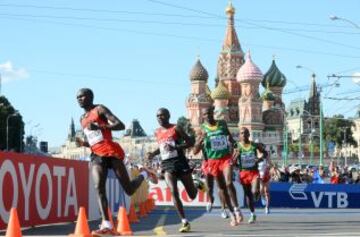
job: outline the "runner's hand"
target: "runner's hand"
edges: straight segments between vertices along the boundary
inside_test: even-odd
[[[87,128],[90,130],[97,130],[102,129],[100,127],[97,123],[91,122],[89,123]]]

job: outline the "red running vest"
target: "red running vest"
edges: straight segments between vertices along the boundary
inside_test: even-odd
[[[95,154],[102,157],[115,157],[120,159],[124,159],[124,152],[120,145],[112,140],[112,135],[110,129],[106,129],[90,130],[87,128],[90,122],[100,125],[98,126],[104,125],[109,123],[103,120],[99,115],[97,107],[95,107],[83,116],[81,123],[83,129],[88,142],[90,146],[91,151]]]

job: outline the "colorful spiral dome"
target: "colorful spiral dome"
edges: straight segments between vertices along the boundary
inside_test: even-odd
[[[214,100],[218,99],[219,100],[226,100],[230,98],[231,96],[230,92],[229,92],[225,86],[222,81],[220,81],[217,86],[211,93],[211,98]]]
[[[279,70],[275,63],[275,60],[273,60],[271,65],[268,71],[266,72],[262,81],[262,86],[266,88],[267,84],[268,83],[270,87],[284,87],[286,84],[286,78],[283,73]]]
[[[242,65],[237,73],[237,81],[240,82],[255,81],[253,80],[261,81],[263,77],[263,75],[261,71],[257,66],[252,60],[251,57],[250,52],[249,50],[245,57],[245,63]]]
[[[203,66],[200,61],[200,59],[198,59],[193,67],[190,72],[190,80],[193,81],[207,81],[208,79],[208,73],[206,69]]]

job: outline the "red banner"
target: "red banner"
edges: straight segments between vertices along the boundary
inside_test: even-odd
[[[80,206],[84,206],[88,211],[89,186],[88,173],[88,162],[62,159],[7,152],[0,152],[0,229],[5,229],[8,221],[11,207],[16,207],[19,216],[21,228],[22,227],[53,223],[72,221],[76,220],[77,213]]]

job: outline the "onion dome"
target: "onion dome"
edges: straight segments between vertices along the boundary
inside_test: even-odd
[[[214,100],[218,99],[219,100],[228,100],[231,96],[230,92],[227,89],[221,81],[217,84],[219,85],[211,92],[211,98]]]
[[[275,96],[271,90],[269,88],[269,84],[268,84],[265,91],[263,92],[261,96],[262,100],[267,101],[273,101],[275,100]]]
[[[246,55],[245,63],[242,65],[237,73],[237,81],[239,82],[243,82],[256,80],[261,81],[263,77],[263,75],[260,69],[255,65],[251,59],[250,52],[249,50],[248,53]]]
[[[267,83],[269,83],[269,86],[272,87],[284,87],[286,84],[286,77],[281,72],[278,68],[275,63],[275,60],[273,60],[271,65],[268,71],[266,72],[262,81],[262,86],[265,87],[266,87]]]
[[[208,73],[206,69],[203,66],[200,61],[200,59],[197,60],[197,61],[190,72],[190,80],[193,81],[207,81],[208,79]]]

